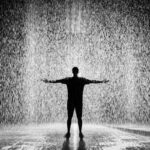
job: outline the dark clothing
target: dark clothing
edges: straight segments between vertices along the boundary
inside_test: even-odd
[[[87,79],[83,78],[75,77],[71,77],[69,78],[65,78],[58,81],[60,82],[67,85],[68,93],[68,100],[67,104],[68,114],[68,118],[72,118],[74,110],[75,108],[77,116],[78,119],[82,117],[82,109],[83,93],[84,85],[87,84],[91,83],[91,81]]]
[[[69,103],[67,105],[68,114],[68,118],[72,118],[74,110],[76,111],[76,114],[78,119],[82,118],[82,104],[77,104],[79,105],[72,103],[73,104]]]
[[[84,78],[74,77],[69,77],[71,78],[66,78],[59,80],[60,82],[67,85],[68,93],[68,101],[75,102],[73,103],[78,103],[82,102],[82,98],[84,86],[85,84],[89,84],[90,82],[90,80]]]

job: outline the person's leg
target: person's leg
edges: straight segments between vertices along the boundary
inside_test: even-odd
[[[67,138],[71,137],[70,136],[70,132],[71,122],[73,114],[74,109],[73,105],[69,105],[68,103],[67,107],[68,113],[67,128],[67,132],[65,136]]]
[[[82,129],[82,105],[78,105],[77,107],[76,105],[76,112],[78,120],[79,132],[80,139],[81,138],[83,138]]]
[[[71,122],[72,118],[70,117],[68,117],[67,124],[67,133],[70,133]]]
[[[82,133],[82,121],[81,117],[79,118],[78,119],[79,131],[79,133]]]

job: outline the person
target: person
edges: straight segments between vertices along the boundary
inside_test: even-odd
[[[67,109],[68,113],[67,128],[68,131],[67,132],[65,136],[67,138],[71,137],[70,136],[70,132],[71,122],[74,110],[76,111],[78,121],[79,131],[79,137],[82,138],[84,137],[82,131],[82,114],[83,96],[83,91],[84,87],[86,84],[97,83],[106,83],[109,81],[107,80],[100,81],[94,80],[90,80],[82,77],[78,77],[79,69],[77,67],[73,67],[72,69],[73,77],[70,77],[57,80],[53,80],[53,81],[45,79],[41,81],[44,81],[46,83],[60,83],[65,84],[67,85],[68,93]]]

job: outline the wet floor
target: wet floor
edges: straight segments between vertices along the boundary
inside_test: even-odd
[[[66,125],[64,124],[41,124],[43,125],[38,125],[18,126],[4,127],[0,129],[0,150],[150,150],[150,137],[148,136],[143,136],[131,133],[124,132],[119,130],[110,128],[105,126],[85,124],[83,126],[83,132],[85,137],[81,140],[78,136],[78,128],[77,124],[72,124],[71,131],[71,136],[69,140],[64,139],[64,135],[66,131]]]

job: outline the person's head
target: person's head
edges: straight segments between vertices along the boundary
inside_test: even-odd
[[[77,76],[77,75],[79,71],[80,70],[76,67],[73,67],[72,70],[73,75],[76,76]]]

